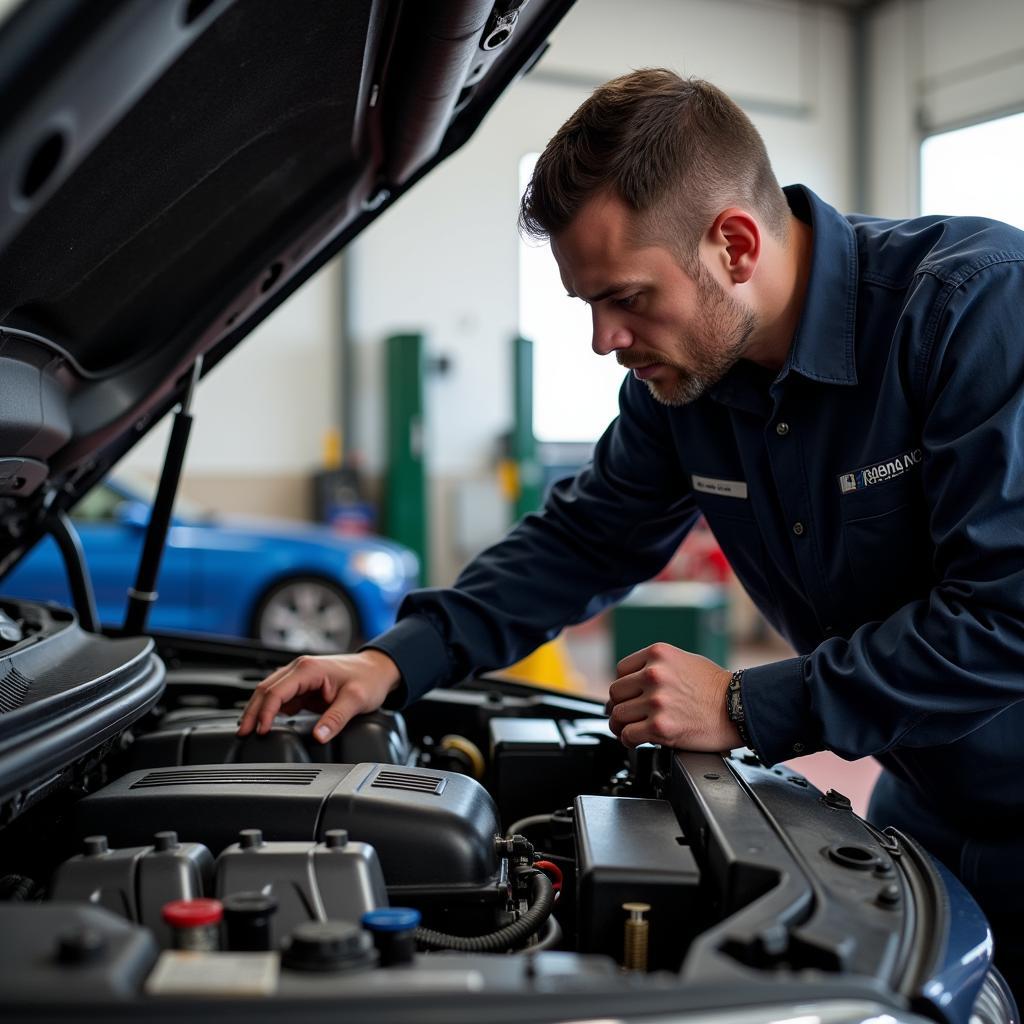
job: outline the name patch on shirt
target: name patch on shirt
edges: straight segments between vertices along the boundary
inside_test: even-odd
[[[692,480],[694,489],[701,492],[743,499],[747,499],[748,495],[747,484],[743,481],[738,481],[719,479],[701,476],[693,475]]]
[[[841,493],[845,494],[866,488],[875,484],[886,482],[903,475],[917,467],[923,461],[923,453],[921,449],[914,449],[870,466],[839,475],[838,479]]]

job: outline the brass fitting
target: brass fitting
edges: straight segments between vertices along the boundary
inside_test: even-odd
[[[649,921],[646,916],[652,908],[648,903],[628,902],[621,906],[627,916],[624,926],[624,969],[631,971],[647,972],[648,966]]]

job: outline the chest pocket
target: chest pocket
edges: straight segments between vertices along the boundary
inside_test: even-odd
[[[927,512],[918,473],[840,496],[843,543],[850,572],[860,601],[862,616],[883,617],[909,601],[926,595],[933,582],[932,551]]]

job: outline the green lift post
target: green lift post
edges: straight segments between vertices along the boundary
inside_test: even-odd
[[[514,422],[511,437],[509,456],[515,468],[516,484],[516,495],[513,505],[514,522],[540,507],[543,499],[543,476],[537,455],[537,446],[533,425],[533,342],[518,336],[513,341]]]
[[[419,557],[421,569],[420,579],[423,586],[429,582],[427,489],[424,450],[424,380],[425,372],[424,337],[419,334],[400,334],[386,338],[387,420],[387,467],[383,507],[384,530],[388,536],[412,549]]]

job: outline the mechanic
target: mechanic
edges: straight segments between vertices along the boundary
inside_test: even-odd
[[[532,237],[549,238],[566,290],[591,306],[594,350],[631,369],[620,390],[620,414],[597,444],[591,465],[554,487],[541,512],[524,518],[503,541],[476,557],[450,589],[423,589],[406,598],[396,626],[352,655],[299,658],[257,686],[238,732],[267,731],[275,714],[309,706],[324,711],[315,734],[327,742],[356,714],[411,702],[429,689],[514,662],[569,624],[585,620],[664,567],[697,517],[704,513],[741,583],[799,656],[734,673],[664,641],[623,659],[609,693],[610,726],[627,746],[648,742],[712,752],[747,744],[768,764],[826,748],[849,760],[874,754],[886,768],[873,796],[870,819],[903,828],[931,847],[970,887],[994,926],[1000,965],[1019,992],[1024,958],[1024,783],[1024,333],[1024,232],[983,219],[931,217],[900,221],[842,215],[804,186],[779,188],[759,134],[739,108],[711,84],[645,69],[602,85],[545,147],[523,200],[520,224]]]

